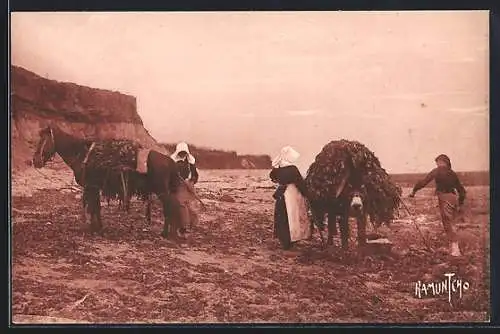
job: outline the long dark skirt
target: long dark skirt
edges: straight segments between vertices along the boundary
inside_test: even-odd
[[[282,246],[285,250],[290,248],[291,244],[291,240],[288,219],[285,201],[284,196],[279,197],[275,202],[274,221],[274,229],[275,235],[279,240]]]

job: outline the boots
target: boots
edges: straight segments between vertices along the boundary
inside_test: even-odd
[[[459,247],[458,242],[455,241],[451,243],[450,248],[450,255],[454,257],[458,257],[462,255],[461,254]]]

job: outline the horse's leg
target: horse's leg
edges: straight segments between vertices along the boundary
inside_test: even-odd
[[[91,232],[97,232],[102,229],[102,225],[100,213],[101,206],[100,199],[99,189],[95,188],[88,188],[88,208],[91,215]]]
[[[97,205],[95,214],[97,222],[97,227],[98,231],[101,231],[102,229],[101,210],[101,206],[100,193],[98,189],[97,188],[96,195],[96,201]]]
[[[321,243],[321,248],[324,249],[326,245],[324,241],[324,240],[322,232],[324,228],[319,224],[320,218],[318,217],[322,216],[324,217],[323,213],[319,214],[318,212],[322,212],[320,210],[315,207],[311,207],[310,210],[311,215],[310,216],[310,227],[311,235],[309,239],[307,239],[312,241],[315,228],[316,228],[320,237]]]
[[[310,240],[312,240],[312,235],[314,231],[315,226],[316,227],[320,236],[321,242],[321,248],[325,248],[326,245],[324,241],[322,232],[324,229],[324,222],[325,214],[323,210],[317,206],[313,205],[311,205],[311,223],[310,221],[311,236]]]
[[[84,198],[83,200],[83,194],[82,196],[82,206],[81,217],[81,221],[84,225],[86,222],[86,203]]]
[[[147,194],[146,196],[145,194],[146,208],[146,219],[148,224],[151,225],[151,213],[152,199],[151,194]]]
[[[175,193],[171,193],[169,197],[170,199],[170,230],[173,234],[176,239],[180,237],[179,233],[184,234],[183,227],[184,229],[183,219],[185,219],[184,214],[182,210],[185,209]]]
[[[131,191],[130,182],[130,175],[127,171],[126,174],[125,180],[126,190],[126,194],[127,194],[125,198],[125,208],[127,213],[128,213],[130,209],[130,205],[131,199],[133,192]]]
[[[338,231],[337,227],[338,221],[338,216],[335,214],[334,214],[332,219],[333,221],[333,227],[332,231],[333,235],[338,235]]]
[[[364,247],[366,244],[366,215],[362,214],[360,216],[356,218],[357,222],[358,237],[357,239],[359,248],[360,247]]]
[[[348,226],[349,220],[349,213],[345,213],[341,216],[340,223],[341,242],[342,248],[343,250],[347,250],[348,246],[349,236],[349,224]]]
[[[83,225],[84,224],[86,224],[87,217],[86,212],[87,214],[88,198],[88,188],[84,188],[83,192],[82,193],[82,213],[81,217]]]
[[[376,219],[374,215],[373,214],[369,214],[369,219],[375,233],[377,233],[378,229],[381,225]]]
[[[175,220],[178,219],[179,206],[180,206],[177,199],[174,195],[168,193],[166,194],[164,193],[159,196],[161,200],[163,207],[164,223],[162,235],[165,239],[170,237],[174,239],[176,238],[176,225]]]
[[[309,226],[309,228],[311,232],[311,234],[309,238],[308,239],[308,240],[312,240],[314,231],[314,221],[311,219]]]
[[[118,210],[121,210],[122,208],[122,199],[123,197],[122,192],[123,191],[119,190],[116,196],[116,198],[118,201]]]
[[[96,202],[96,197],[94,189],[90,187],[85,187],[84,189],[84,193],[85,201],[87,205],[87,211],[90,215],[90,227],[92,233],[96,228],[95,223],[95,213],[97,205]]]
[[[121,172],[120,174],[122,183],[123,195],[123,207],[128,213],[128,192],[126,178],[124,174],[125,172]]]
[[[162,205],[163,212],[164,218],[164,223],[163,230],[161,234],[164,238],[168,238],[169,234],[169,220],[168,220],[170,209],[170,203],[168,197],[170,195],[163,193],[159,194],[157,194],[159,198]]]
[[[328,245],[333,245],[333,236],[338,234],[337,233],[337,217],[335,213],[336,212],[330,211],[327,214],[328,233],[327,244]]]

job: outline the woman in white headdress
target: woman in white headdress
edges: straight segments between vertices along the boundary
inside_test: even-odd
[[[297,167],[294,165],[300,156],[300,154],[290,146],[285,146],[281,150],[279,155],[273,160],[272,165],[273,169],[270,173],[270,177],[272,181],[279,184],[273,196],[275,200],[274,227],[274,236],[279,238],[281,244],[284,249],[289,249],[292,243],[300,240],[309,239],[311,236],[311,226],[309,218],[307,214],[307,191],[304,180]]]
[[[188,145],[184,142],[179,142],[176,147],[176,151],[171,156],[178,166],[180,177],[187,182],[181,184],[178,188],[175,194],[180,203],[181,221],[182,226],[179,231],[183,236],[186,231],[186,227],[189,225],[190,227],[195,226],[198,222],[198,216],[191,206],[191,202],[193,201],[194,186],[198,181],[198,177],[199,177],[196,166],[196,161],[193,155],[190,153]]]

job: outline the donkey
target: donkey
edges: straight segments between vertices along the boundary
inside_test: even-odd
[[[33,156],[33,167],[41,168],[57,153],[73,171],[76,182],[83,187],[83,194],[82,198],[83,206],[91,216],[91,232],[102,232],[100,192],[104,185],[105,179],[100,171],[86,169],[85,164],[91,149],[93,141],[75,137],[63,131],[56,126],[50,125],[40,130],[39,134],[40,138]],[[174,161],[169,157],[159,152],[152,150],[148,153],[145,191],[148,204],[146,214],[149,222],[151,218],[151,194],[155,193],[160,199],[163,205],[164,225],[162,236],[167,238],[172,230],[175,238],[180,220],[180,204],[173,194],[178,186],[178,168]]]
[[[348,183],[334,205],[329,206],[327,213],[328,229],[328,234],[327,245],[333,245],[333,235],[337,235],[337,223],[339,223],[341,235],[341,244],[343,249],[348,248],[349,233],[350,235],[349,224],[349,218],[353,217],[356,221],[358,234],[357,235],[358,246],[362,247],[366,245],[366,229],[367,217],[368,217],[366,204],[367,193],[364,185],[353,186]]]
[[[365,187],[361,181],[361,178],[347,171],[342,178],[339,186],[337,189],[335,198],[320,200],[314,200],[310,201],[313,219],[321,224],[324,220],[326,213],[328,224],[328,234],[327,245],[333,245],[333,235],[337,235],[337,221],[340,226],[342,249],[346,250],[348,248],[349,232],[349,218],[352,217],[356,218],[358,235],[357,236],[358,246],[363,247],[366,243],[366,225],[368,213],[367,202],[367,192]]]

